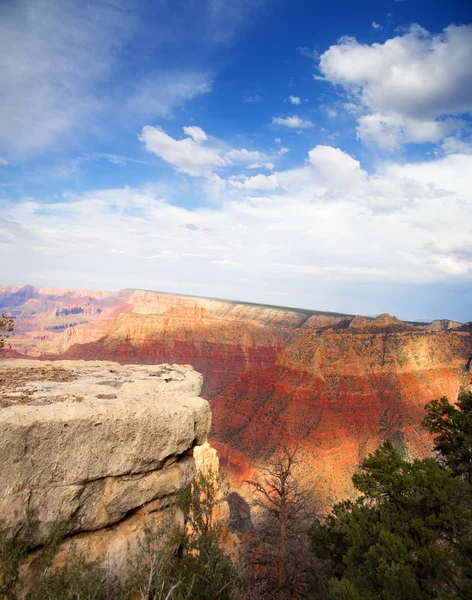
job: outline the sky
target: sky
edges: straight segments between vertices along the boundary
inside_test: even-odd
[[[137,288],[366,315],[388,312],[402,318],[472,320],[472,12],[469,2],[457,0],[330,0],[82,0],[0,0],[0,283],[112,290]]]

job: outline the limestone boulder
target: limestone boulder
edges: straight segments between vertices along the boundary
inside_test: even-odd
[[[194,478],[195,468],[193,448],[206,442],[212,420],[208,402],[199,397],[203,379],[192,367],[175,365],[139,366],[122,366],[116,363],[96,361],[68,361],[50,362],[12,359],[0,361],[0,518],[11,533],[20,526],[28,510],[33,510],[39,525],[31,546],[45,542],[55,520],[67,520],[70,534],[99,530],[118,524],[123,530],[123,521],[139,513],[167,508],[175,504],[175,493]]]

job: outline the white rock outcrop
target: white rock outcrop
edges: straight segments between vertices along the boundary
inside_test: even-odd
[[[151,513],[175,510],[176,492],[193,479],[195,471],[194,447],[205,443],[210,429],[211,415],[208,402],[199,397],[203,378],[189,366],[122,366],[116,363],[96,361],[67,361],[49,362],[13,359],[0,361],[0,518],[9,532],[14,532],[24,520],[28,510],[32,510],[39,525],[31,541],[32,547],[44,542],[56,520],[67,520],[72,539],[82,540],[80,550],[94,549],[95,554],[107,554],[119,551],[142,529],[143,520]]]

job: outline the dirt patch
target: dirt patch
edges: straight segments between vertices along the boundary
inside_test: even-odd
[[[32,395],[36,392],[34,385],[35,382],[43,381],[60,382],[69,382],[77,379],[77,375],[73,372],[60,367],[50,366],[36,367],[6,368],[0,369],[0,408],[4,408],[15,405],[26,404],[39,404],[69,401],[81,401],[74,396],[68,395],[32,399]]]

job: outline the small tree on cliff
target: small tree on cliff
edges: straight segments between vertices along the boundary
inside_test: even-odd
[[[463,478],[472,486],[472,392],[461,392],[454,407],[445,396],[426,405],[427,415],[422,424],[430,433],[435,434],[435,449],[438,454],[438,459],[455,475]]]
[[[249,565],[252,590],[257,587],[257,598],[296,598],[300,596],[305,586],[309,560],[308,545],[308,528],[313,516],[311,509],[311,495],[309,490],[303,488],[298,478],[297,467],[299,463],[297,456],[298,448],[291,449],[286,446],[281,446],[275,456],[266,467],[262,468],[258,477],[247,481],[253,493],[252,506],[257,509],[256,522],[246,541],[245,562]]]
[[[198,471],[192,483],[179,493],[179,503],[185,518],[185,528],[164,522],[163,526],[150,525],[147,527],[137,556],[133,558],[127,588],[133,591],[136,597],[146,600],[229,600],[234,597],[233,592],[239,582],[237,569],[223,546],[228,532],[226,520],[221,517],[219,508],[225,498],[225,484],[219,473],[210,470],[204,473]]]
[[[403,460],[391,442],[386,442],[363,462],[359,472],[353,476],[353,483],[362,494],[357,500],[341,502],[323,524],[317,523],[313,531],[312,546],[315,553],[325,564],[330,576],[329,589],[331,597],[340,600],[373,600],[394,598],[398,600],[460,600],[472,597],[472,541],[470,533],[472,514],[471,490],[467,483],[444,469],[433,459],[416,460],[411,463]]]
[[[9,334],[13,331],[14,326],[13,325],[13,319],[9,315],[3,314],[0,317],[0,350],[4,349],[5,339],[9,338]]]

